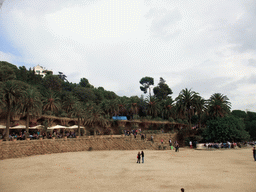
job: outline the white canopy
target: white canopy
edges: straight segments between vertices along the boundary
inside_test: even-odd
[[[48,127],[48,129],[59,129],[68,128],[66,126],[58,125],[52,127]]]
[[[0,129],[6,129],[6,126],[2,125],[0,125]]]
[[[44,126],[40,125],[37,125],[33,127],[29,127],[29,129],[40,129]]]
[[[78,127],[78,125],[75,125],[67,127],[69,129],[77,129]],[[80,126],[80,128],[85,128],[82,126]]]
[[[16,125],[18,126],[10,127],[10,129],[26,129],[26,126],[24,125]]]

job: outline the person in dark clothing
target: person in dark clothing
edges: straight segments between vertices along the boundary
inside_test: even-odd
[[[140,156],[141,156],[140,152],[138,152],[137,159],[137,163],[140,163]]]
[[[184,192],[184,188],[181,188],[181,192]]]
[[[145,152],[141,151],[142,163],[144,163],[144,153]]]
[[[254,146],[253,148],[253,155],[255,162],[256,160],[256,150]]]
[[[179,150],[179,144],[177,142],[175,148],[176,148],[175,152],[178,152]]]

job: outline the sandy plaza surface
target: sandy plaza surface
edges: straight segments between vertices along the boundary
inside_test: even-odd
[[[65,191],[69,192],[76,191],[116,191],[120,192],[137,191],[168,191],[179,192],[182,186],[186,192],[203,192],[207,191],[212,192],[251,192],[256,191],[256,163],[253,159],[251,148],[218,150],[198,150],[181,148],[179,152],[175,152],[170,150],[156,150],[158,151],[145,150],[145,164],[136,164],[136,157],[138,151],[89,151],[41,155],[12,159],[0,160],[0,192],[27,192],[32,191],[36,192],[57,191]]]

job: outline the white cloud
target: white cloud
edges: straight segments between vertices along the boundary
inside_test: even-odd
[[[24,0],[22,1],[8,1],[4,3],[0,13],[0,26],[4,29],[6,38],[10,40],[15,46],[21,55],[19,59],[23,62],[34,65],[39,64],[55,72],[62,71],[71,82],[78,82],[82,77],[86,77],[95,87],[102,86],[121,95],[129,96],[142,94],[139,88],[139,80],[145,76],[154,77],[156,86],[160,77],[164,78],[174,92],[173,98],[177,96],[180,90],[186,87],[196,89],[202,96],[207,97],[216,92],[222,92],[229,97],[234,107],[243,109],[247,106],[254,106],[254,102],[247,99],[252,97],[251,91],[255,84],[248,85],[237,81],[254,75],[256,55],[254,41],[256,40],[253,35],[256,31],[254,18],[255,14],[255,1],[248,1],[236,0],[231,2],[227,0],[205,1],[169,1],[165,0],[151,1],[142,1],[132,0],[128,1],[108,0],[69,1],[65,0],[44,1],[34,0]],[[1,53],[6,51],[0,49]]]

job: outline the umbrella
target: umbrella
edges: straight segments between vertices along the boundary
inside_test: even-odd
[[[55,129],[68,128],[66,126],[58,125],[52,127],[48,127],[48,129]]]

